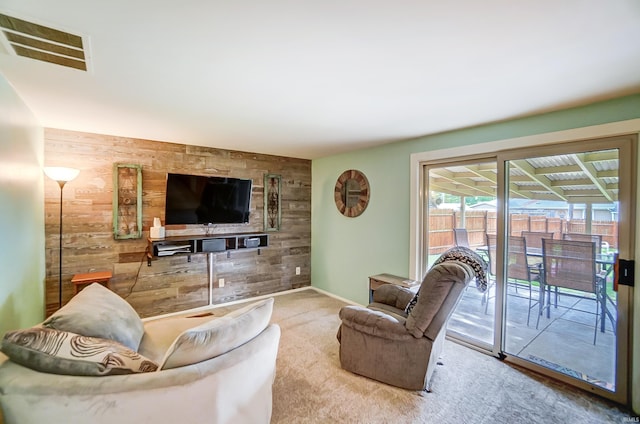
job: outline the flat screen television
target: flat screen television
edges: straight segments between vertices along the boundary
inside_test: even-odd
[[[245,223],[249,222],[252,180],[235,178],[191,175],[167,173],[166,196],[165,225],[180,224],[216,224]]]

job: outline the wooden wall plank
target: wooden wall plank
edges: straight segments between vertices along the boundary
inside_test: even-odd
[[[310,285],[311,205],[311,164],[308,160],[123,137],[45,128],[45,166],[67,166],[81,169],[79,177],[65,186],[63,196],[63,296],[65,304],[74,294],[70,279],[76,273],[107,270],[113,273],[111,288],[123,297],[144,317],[207,305],[209,297],[207,254],[192,255],[190,263],[185,256],[156,259],[149,268],[143,255],[147,247],[146,239],[154,217],[164,218],[166,173],[170,172],[250,178],[253,182],[250,224],[216,225],[213,233],[263,232],[263,178],[265,174],[280,174],[282,178],[282,231],[270,232],[270,247],[258,251],[233,252],[229,255],[215,254],[214,276],[225,279],[225,287],[215,287],[212,296],[216,304]],[[142,164],[143,194],[143,238],[138,240],[114,240],[112,232],[113,163]],[[58,308],[59,187],[56,183],[45,178],[46,288],[47,316]],[[184,235],[203,234],[204,228],[198,225],[167,226],[167,235]],[[303,274],[295,276],[295,266],[300,266]]]

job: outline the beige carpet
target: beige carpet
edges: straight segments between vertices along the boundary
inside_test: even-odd
[[[614,404],[600,398],[532,373],[527,372],[491,357],[448,341],[445,345],[441,366],[435,371],[431,393],[419,393],[391,387],[347,372],[340,368],[338,353],[339,345],[335,337],[339,324],[338,311],[345,303],[310,289],[275,297],[275,307],[272,321],[279,324],[282,330],[275,383],[272,423],[490,423],[621,423],[630,415]]]

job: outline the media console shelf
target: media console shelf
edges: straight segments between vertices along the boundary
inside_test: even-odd
[[[153,259],[167,256],[182,255],[187,255],[188,261],[190,261],[191,254],[227,252],[229,257],[230,251],[248,249],[257,249],[259,255],[261,248],[268,247],[269,243],[269,235],[262,233],[244,233],[240,234],[233,234],[215,235],[207,236],[203,235],[191,236],[172,236],[161,239],[148,239],[147,261],[147,265],[150,266]]]

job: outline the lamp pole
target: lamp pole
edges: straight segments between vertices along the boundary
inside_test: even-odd
[[[62,258],[62,240],[63,224],[62,226],[63,218],[63,189],[66,182],[61,180],[56,182],[58,182],[60,189],[60,196],[59,219],[59,297],[59,308],[63,307],[62,306]]]
[[[59,224],[59,290],[58,297],[60,309],[62,306],[62,299],[63,295],[62,284],[62,254],[63,214],[63,189],[65,184],[78,176],[80,170],[76,169],[63,167],[47,167],[43,170],[47,176],[58,183],[60,190]]]

